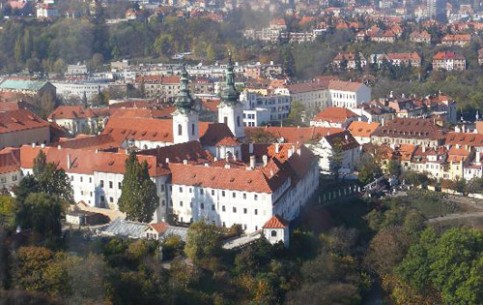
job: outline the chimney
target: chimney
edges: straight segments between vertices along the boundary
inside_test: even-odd
[[[67,169],[70,169],[71,167],[71,158],[70,154],[67,154]]]
[[[209,163],[204,163],[205,168],[206,167],[209,167]]]
[[[42,143],[41,146],[41,148],[45,148],[45,144]]]
[[[217,162],[218,160],[218,158],[216,157],[214,157],[214,162]]]
[[[166,164],[169,164],[170,159],[168,158],[166,158],[165,161]]]
[[[59,145],[57,147],[59,151],[61,149],[61,145]]]
[[[268,163],[268,159],[267,155],[263,155],[262,159],[263,161],[263,166],[265,167]]]
[[[36,143],[34,141],[32,144],[32,148],[35,148],[36,147]]]
[[[251,157],[250,155],[250,169],[254,169],[255,167],[256,162],[255,157],[253,154]]]
[[[184,165],[187,165],[188,164],[188,160],[184,159],[183,162]]]
[[[273,170],[270,170],[270,177],[273,177],[274,175],[274,174]]]
[[[249,143],[249,154],[253,154],[254,148],[254,147],[253,143]]]
[[[230,167],[231,167],[229,163],[226,163],[224,167],[226,169],[230,169]]]
[[[385,126],[385,121],[383,117],[381,120],[381,126]]]
[[[275,153],[279,154],[280,152],[280,144],[279,143],[275,143]]]

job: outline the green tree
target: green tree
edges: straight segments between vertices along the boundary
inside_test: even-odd
[[[299,126],[304,125],[302,121],[302,118],[305,112],[305,109],[302,103],[298,101],[292,101],[290,112],[288,117],[284,122],[286,125],[291,126]]]
[[[188,257],[195,263],[199,263],[203,258],[207,258],[218,254],[221,249],[221,239],[220,233],[218,229],[215,225],[206,223],[205,221],[199,221],[190,225],[187,235],[187,239],[185,247],[185,252]]]
[[[15,221],[15,216],[17,209],[17,205],[15,201],[12,197],[5,195],[0,195],[0,227],[4,226],[5,227],[11,227],[14,225]]]
[[[276,137],[272,134],[266,131],[262,128],[257,128],[250,130],[251,129],[246,130],[246,135],[248,144],[249,143],[263,143],[267,144],[268,143],[273,143],[277,141]]]
[[[24,202],[19,203],[18,212],[16,216],[16,223],[23,229],[31,229],[47,237],[55,238],[61,236],[61,218],[63,211],[63,206],[58,197],[49,195],[45,193],[30,193],[27,197]]]
[[[282,61],[283,59],[282,66],[283,72],[287,77],[291,78],[295,76],[296,74],[295,60],[292,52],[290,48],[290,46],[285,46],[287,47],[282,48],[281,53]]]
[[[401,173],[401,166],[399,161],[395,160],[390,160],[387,165],[387,172],[392,176],[394,176],[399,177]]]
[[[122,184],[122,192],[119,201],[119,207],[120,211],[125,212],[128,219],[141,222],[151,222],[154,213],[159,205],[159,198],[156,192],[156,185],[151,180],[149,175],[147,162],[139,163],[135,153],[131,152],[125,163],[125,172]]]
[[[343,163],[344,156],[344,152],[341,141],[337,141],[340,139],[336,139],[336,140],[332,147],[332,152],[330,156],[329,157],[329,169],[335,180],[338,180],[339,176],[339,172],[342,167]]]

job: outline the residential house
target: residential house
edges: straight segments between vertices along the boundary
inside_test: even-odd
[[[444,131],[441,129],[429,119],[411,118],[396,118],[396,119],[383,123],[376,129],[371,138],[371,142],[377,145],[384,144],[392,144],[396,145],[401,144],[410,144],[435,147],[444,143]]]
[[[434,70],[458,71],[462,71],[466,70],[466,59],[464,56],[451,51],[441,51],[436,53],[433,57],[432,65]]]
[[[464,47],[468,45],[471,41],[471,35],[469,34],[446,34],[442,39],[442,45],[451,46],[457,46]]]
[[[349,124],[354,121],[358,120],[359,116],[350,110],[346,108],[336,107],[327,107],[322,111],[315,116],[310,122],[310,126],[323,127],[328,127],[346,129]]]
[[[371,99],[371,89],[363,83],[356,82],[338,81],[330,81],[328,87],[330,94],[330,105],[336,107],[340,107],[352,109],[356,108],[363,103],[368,103]]]
[[[379,123],[375,122],[355,121],[351,122],[347,129],[352,135],[360,145],[363,145],[371,142],[371,137],[375,131],[380,125]]]
[[[420,31],[414,30],[410,35],[410,41],[418,43],[430,44],[431,42],[431,36],[428,32],[424,30]]]
[[[22,174],[20,170],[20,161],[19,150],[15,148],[5,148],[0,151],[0,189],[4,194],[6,190],[7,191],[12,191],[12,188],[18,185],[22,177]]]
[[[332,63],[333,67],[340,70],[348,69],[349,70],[353,70],[357,68],[363,68],[367,65],[367,61],[363,54],[361,52],[355,53],[349,52],[345,52],[343,53],[339,53],[333,58]]]

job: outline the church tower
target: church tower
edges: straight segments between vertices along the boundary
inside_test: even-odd
[[[180,91],[175,101],[176,111],[172,114],[173,118],[173,136],[174,144],[192,141],[199,141],[199,123],[198,112],[194,107],[195,101],[190,95],[188,87],[188,73],[183,65],[181,76],[180,85]]]
[[[232,132],[236,138],[242,138],[246,135],[244,134],[243,117],[243,105],[239,101],[239,92],[235,89],[234,74],[234,67],[231,58],[231,53],[229,56],[228,66],[226,72],[226,80],[225,87],[221,94],[221,102],[218,108],[218,122],[226,124]]]

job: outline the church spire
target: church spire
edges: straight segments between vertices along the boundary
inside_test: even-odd
[[[237,102],[238,104],[238,100],[240,93],[236,90],[235,86],[234,75],[234,68],[231,55],[231,52],[229,52],[228,65],[225,74],[226,81],[225,83],[225,87],[221,95],[222,101],[224,103],[228,105],[235,105]]]
[[[184,64],[181,71],[180,88],[179,93],[177,96],[175,101],[175,105],[178,111],[182,113],[187,113],[191,111],[194,105],[194,101],[189,92],[188,84],[189,82],[188,74]]]

